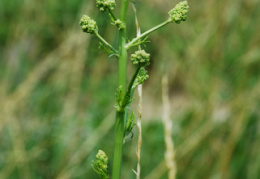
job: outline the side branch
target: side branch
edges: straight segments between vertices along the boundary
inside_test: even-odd
[[[125,47],[127,50],[134,46],[139,45],[138,41],[145,37],[151,33],[163,27],[172,21],[170,20],[172,19],[168,19],[168,20],[158,25],[143,33],[139,36],[135,38],[130,42],[128,44],[127,43]]]
[[[110,16],[113,20],[114,21],[118,20],[117,19],[112,10],[110,8],[108,11]]]
[[[135,72],[132,77],[130,82],[129,82],[127,90],[123,100],[122,107],[121,107],[124,111],[125,109],[129,104],[131,101],[131,100],[134,90],[133,88],[134,84],[135,81],[141,68],[141,66],[138,66]]]
[[[94,31],[94,33],[102,43],[106,46],[116,54],[118,54],[118,51],[111,46],[104,38],[103,40],[103,36],[102,38],[99,33],[96,31]]]

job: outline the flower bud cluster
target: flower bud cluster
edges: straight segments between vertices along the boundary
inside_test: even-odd
[[[96,156],[97,163],[98,163],[100,168],[103,170],[107,170],[108,157],[106,155],[104,151],[100,150],[99,150]]]
[[[131,60],[134,65],[139,65],[143,67],[148,66],[150,63],[150,54],[146,53],[144,50],[140,50],[138,51],[137,51],[133,54],[131,56]]]
[[[108,10],[113,10],[116,5],[116,4],[115,0],[96,0],[96,5],[101,12],[104,12]]]
[[[108,165],[107,167],[108,162],[108,158],[105,153],[104,151],[100,150],[99,150],[96,156],[96,161],[94,162],[93,160],[93,164],[92,166],[93,168],[96,172],[101,178],[107,178],[107,179],[109,178],[108,171]]]
[[[121,30],[125,28],[124,22],[123,24],[122,21],[120,19],[116,19],[118,20],[114,21],[114,23],[118,28],[118,30]]]
[[[170,11],[169,12],[169,16],[170,14],[171,21],[173,21],[179,24],[180,23],[182,22],[180,21],[185,21],[187,18],[188,11],[189,9],[188,3],[187,1],[183,1],[179,3]]]
[[[88,16],[87,15],[83,15],[81,18],[79,23],[83,32],[94,34],[93,33],[98,30],[98,28],[95,21]]]
[[[136,78],[133,86],[134,88],[141,84],[143,84],[145,80],[146,80],[150,77],[149,76],[147,73],[147,69],[146,71],[144,67],[142,67],[139,72],[137,77]]]

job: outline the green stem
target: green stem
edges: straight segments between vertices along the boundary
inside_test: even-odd
[[[126,84],[126,78],[127,56],[127,50],[125,47],[126,41],[126,16],[128,4],[129,0],[123,0],[122,2],[121,9],[121,13],[120,17],[121,22],[125,25],[120,31],[119,29],[119,78],[118,85],[123,87],[124,91],[125,90]]]
[[[136,69],[135,73],[134,73],[128,86],[128,91],[131,92],[133,86],[136,78],[141,68],[140,64]]]
[[[143,33],[139,36],[135,38],[130,42],[127,44],[126,45],[126,49],[128,49],[132,47],[133,46],[135,46],[135,43],[139,41],[141,39],[145,37],[151,33],[163,27],[172,21],[169,19],[168,20],[158,25]]]
[[[130,101],[134,90],[132,89],[136,78],[141,68],[141,66],[138,66],[135,72],[132,77],[130,82],[129,83],[126,93],[124,97],[124,101],[122,107],[123,110],[124,108],[127,113],[127,111],[126,107],[130,104],[131,100],[130,102],[129,99]]]
[[[117,19],[112,10],[110,8],[108,11],[114,22],[115,21],[117,20]]]
[[[122,88],[125,94],[126,83],[127,77],[127,49],[125,48],[126,40],[126,17],[129,0],[122,0],[120,18],[121,22],[125,24],[125,28],[119,30],[119,54],[118,75],[118,86]],[[117,111],[116,115],[115,136],[115,142],[114,155],[113,162],[112,179],[120,179],[121,169],[122,157],[123,141],[124,137],[125,119],[125,110],[121,111]]]
[[[134,82],[141,68],[141,66],[138,66],[128,86],[128,88],[126,92],[126,94],[124,98],[125,101],[125,97],[126,99],[128,95],[130,100],[131,99],[132,99],[134,92],[135,88],[133,88]],[[125,109],[125,117],[124,121],[125,120],[124,122],[126,123],[128,119],[129,106],[130,106],[129,102],[126,101],[122,108]]]
[[[120,179],[121,170],[122,152],[123,147],[124,131],[124,123],[125,111],[117,111],[116,116],[116,122],[115,127],[116,131],[115,140],[115,144],[114,153],[113,164],[112,179]]]
[[[141,66],[138,66],[135,72],[132,77],[127,89],[126,93],[124,97],[125,105],[124,103],[122,108],[125,109],[125,123],[127,122],[128,118],[129,106],[130,106],[129,102],[126,101],[127,96],[129,96],[128,100],[129,99],[132,99],[134,92],[135,87],[134,89],[133,87],[134,83],[137,76],[141,68]]]
[[[111,46],[104,38],[103,40],[103,36],[102,38],[99,33],[97,32],[99,31],[95,31],[94,33],[102,43],[114,52],[114,53],[118,54],[118,51]]]

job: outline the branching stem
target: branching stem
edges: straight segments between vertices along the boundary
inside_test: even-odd
[[[134,46],[136,46],[136,44],[137,42],[151,33],[163,27],[171,22],[171,20],[169,19],[164,22],[150,29],[143,33],[139,36],[135,38],[130,42],[128,44],[127,43],[125,48],[127,49],[127,50]]]
[[[138,76],[138,74],[141,68],[140,64],[136,69],[136,70],[132,77],[130,82],[129,83],[127,90],[124,97],[124,102],[122,108],[123,109],[125,110],[128,105],[129,105],[131,101],[130,101],[132,96],[133,96],[134,91],[133,86],[137,76]]]
[[[112,53],[118,54],[118,51],[111,46],[105,39],[101,36],[100,35],[96,30],[94,33],[102,43],[106,46],[111,50],[114,52]]]
[[[117,19],[112,10],[110,8],[108,11],[113,20],[116,21]]]
[[[141,68],[140,64],[136,69],[135,73],[134,73],[128,86],[128,90],[126,90],[130,92],[131,91],[137,76]]]

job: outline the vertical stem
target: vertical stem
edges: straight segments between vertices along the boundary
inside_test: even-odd
[[[125,94],[126,90],[127,70],[127,49],[125,48],[126,40],[126,17],[129,0],[122,0],[121,9],[120,19],[122,23],[123,23],[125,28],[121,29],[119,32],[119,54],[118,75],[118,84],[119,88],[121,86]],[[122,158],[123,140],[124,136],[125,120],[125,112],[128,111],[124,109],[123,111],[117,111],[116,115],[115,136],[115,142],[114,155],[113,162],[112,179],[120,179],[121,169]]]
[[[127,49],[125,48],[126,40],[126,15],[127,11],[128,3],[129,0],[123,0],[122,3],[121,8],[121,12],[120,19],[122,23],[123,23],[125,28],[121,29],[119,32],[119,69],[118,69],[119,74],[118,85],[123,87],[124,90],[126,86],[126,78],[127,56]]]
[[[122,154],[123,145],[124,131],[124,120],[125,112],[117,112],[116,115],[116,122],[115,127],[116,131],[115,138],[115,144],[114,153],[113,164],[112,179],[119,179],[120,177],[121,170]]]

